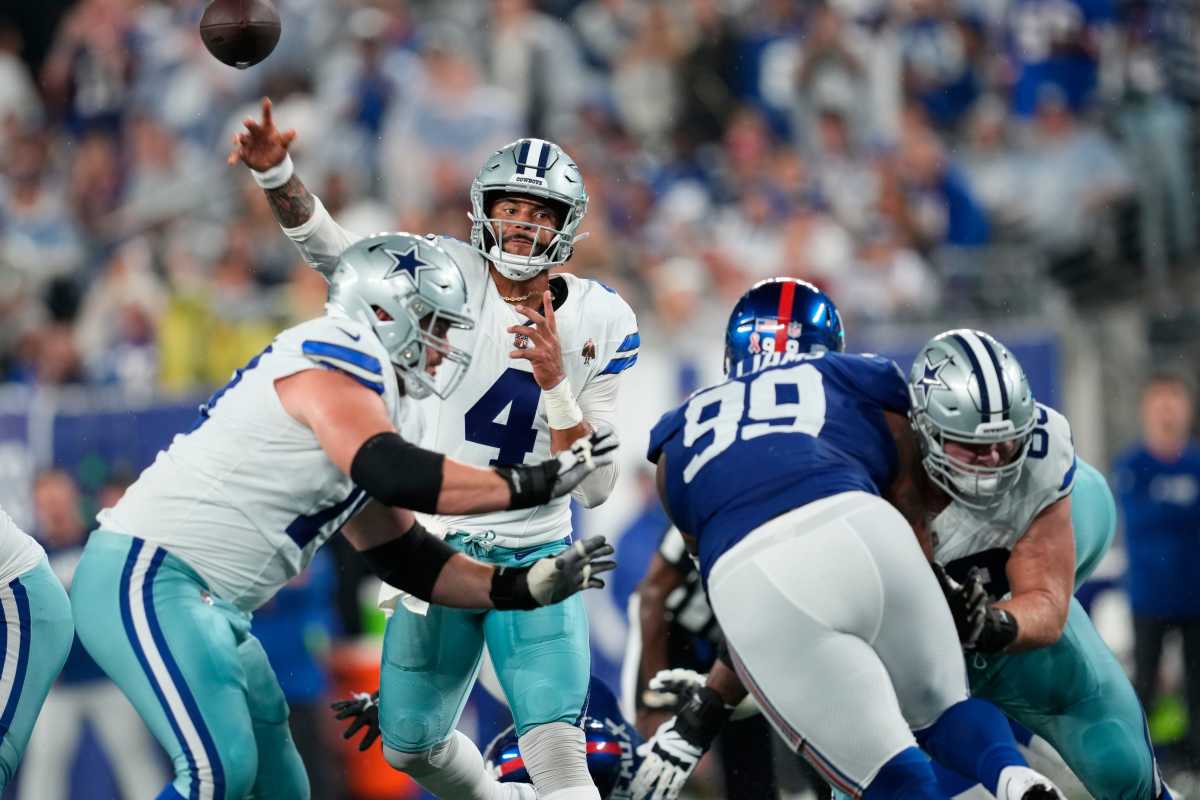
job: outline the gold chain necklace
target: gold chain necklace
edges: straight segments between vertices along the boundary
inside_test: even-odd
[[[532,291],[518,297],[508,297],[501,295],[501,299],[506,302],[511,303],[519,302],[523,302],[529,299],[533,295]]]

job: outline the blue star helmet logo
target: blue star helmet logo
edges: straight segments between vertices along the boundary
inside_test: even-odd
[[[919,386],[924,387],[927,391],[931,388],[938,388],[949,389],[949,387],[942,379],[940,375],[941,372],[951,359],[947,357],[935,365],[931,363],[928,356],[926,356],[924,367],[923,375],[917,382]]]
[[[430,266],[428,262],[421,260],[418,254],[418,246],[414,243],[407,251],[401,252],[385,249],[385,253],[393,258],[394,263],[383,278],[389,279],[403,273],[407,273],[416,283],[417,270],[422,267]]]

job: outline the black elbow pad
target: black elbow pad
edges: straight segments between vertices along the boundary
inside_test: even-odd
[[[390,585],[426,601],[431,600],[434,586],[444,566],[457,552],[441,539],[431,534],[415,521],[413,527],[397,538],[376,547],[360,551],[371,569],[381,580]]]
[[[384,504],[427,513],[437,513],[438,498],[442,487],[444,455],[418,447],[410,443],[394,432],[382,432],[371,437],[360,447],[351,464],[350,478],[372,498]]]

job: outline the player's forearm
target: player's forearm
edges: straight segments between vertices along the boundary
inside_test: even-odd
[[[492,566],[479,562],[459,553],[449,560],[445,565],[434,584],[431,599],[435,604],[457,608],[493,608],[493,603],[490,596],[494,571]]]
[[[561,429],[550,428],[551,453],[555,454],[567,450],[576,441],[589,435],[593,429],[588,421],[584,419],[572,427]]]
[[[442,486],[438,496],[436,512],[442,514],[470,514],[509,509],[511,502],[511,492],[508,484],[495,470],[478,468],[448,458],[444,461]]]
[[[656,587],[639,587],[639,623],[641,634],[641,656],[639,664],[639,685],[645,687],[657,673],[670,667],[667,648],[668,626],[665,609],[666,593]]]
[[[710,671],[706,680],[706,687],[716,692],[726,706],[737,706],[749,693],[734,670],[721,659],[717,659]]]
[[[996,603],[997,607],[1007,610],[1017,622],[1017,638],[1006,648],[1006,652],[1012,652],[1035,649],[1052,645],[1061,637],[1067,621],[1069,606],[1069,594],[1065,600],[1046,588],[1018,593],[1006,600]]]
[[[315,197],[308,190],[297,175],[293,175],[285,184],[277,188],[265,190],[266,197],[273,213],[280,225],[285,228],[297,228],[309,220],[313,215],[315,208]]]

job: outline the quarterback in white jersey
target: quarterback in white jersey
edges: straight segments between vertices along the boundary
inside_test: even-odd
[[[192,430],[178,436],[111,509],[103,511],[81,559],[71,590],[78,637],[96,661],[125,693],[174,761],[176,776],[160,797],[308,797],[307,778],[288,733],[286,703],[261,647],[249,631],[250,613],[305,567],[318,547],[357,514],[344,533],[382,580],[426,600],[471,608],[535,608],[600,582],[591,576],[609,567],[593,560],[610,549],[598,539],[577,545],[569,555],[521,569],[497,569],[456,552],[416,523],[410,510],[459,513],[531,506],[564,494],[605,461],[611,438],[597,432],[549,463],[484,470],[412,445],[404,436],[419,434],[414,397],[453,392],[470,358],[446,339],[449,329],[471,327],[465,283],[453,258],[429,238],[381,233],[343,251],[332,278],[327,315],[284,331],[205,403]]]
[[[473,357],[461,386],[448,402],[428,410],[427,444],[476,466],[515,465],[564,451],[613,417],[619,374],[635,364],[640,340],[633,311],[615,292],[597,282],[548,271],[570,258],[587,205],[582,176],[570,157],[555,144],[539,139],[519,139],[496,152],[484,163],[471,187],[471,242],[437,239],[462,267],[477,324],[472,331],[455,331],[454,342]],[[553,610],[531,614],[469,614],[437,609],[424,614],[404,604],[388,623],[381,687],[381,723],[385,753],[391,763],[437,795],[493,800],[471,782],[483,766],[476,747],[453,732],[473,681],[485,639],[513,710],[524,754],[539,795],[566,800],[598,797],[587,770],[582,730],[577,726],[586,700],[590,663],[586,614],[580,601],[570,601]],[[248,119],[229,157],[249,165],[285,231],[314,266],[327,276],[335,255],[359,237],[338,225],[295,175],[286,149],[296,134],[276,130],[265,100],[261,120]],[[540,509],[487,513],[441,513],[432,524],[452,547],[496,564],[517,564],[532,555],[551,555],[570,545],[570,502],[563,498]],[[606,500],[616,479],[615,466],[594,471],[572,494],[588,508]]]
[[[3,637],[4,650],[0,665],[0,793],[10,783],[17,769],[44,701],[66,660],[72,644],[74,631],[69,602],[65,591],[48,564],[45,551],[39,543],[19,528],[7,513],[0,507],[0,633]]]

